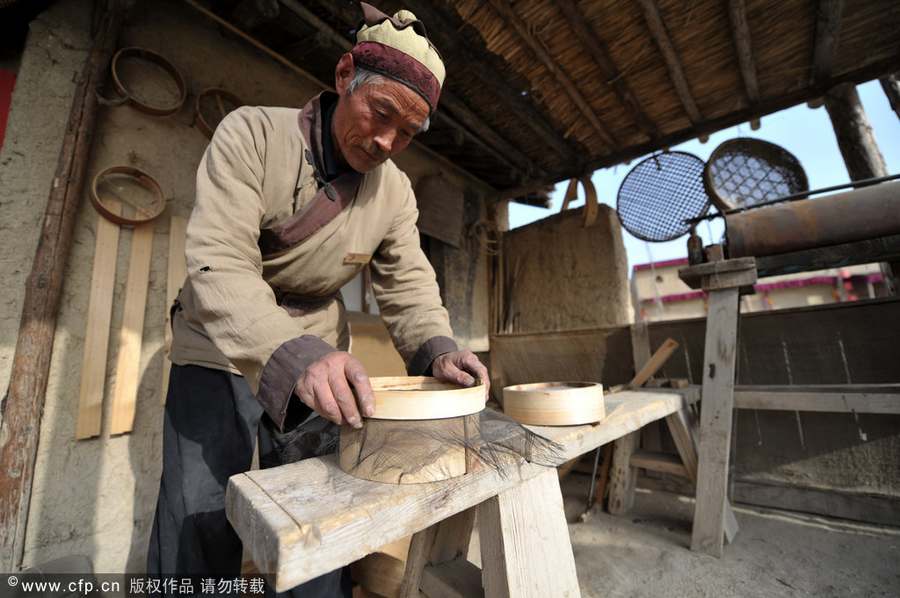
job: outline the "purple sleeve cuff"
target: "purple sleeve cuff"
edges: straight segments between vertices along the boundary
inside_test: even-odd
[[[436,336],[431,338],[421,345],[410,361],[407,368],[409,375],[416,376],[431,375],[431,365],[435,358],[446,353],[457,351],[458,347],[455,341],[451,338],[444,336]]]
[[[290,400],[300,375],[313,363],[323,356],[337,350],[319,338],[311,335],[304,335],[285,342],[273,352],[262,371],[257,398],[278,429],[282,432]]]

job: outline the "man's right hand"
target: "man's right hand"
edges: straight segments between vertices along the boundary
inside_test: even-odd
[[[331,352],[316,361],[307,368],[298,380],[295,392],[302,402],[327,419],[337,424],[347,423],[356,428],[362,427],[361,415],[370,417],[374,412],[374,397],[368,376],[361,362],[346,352]]]

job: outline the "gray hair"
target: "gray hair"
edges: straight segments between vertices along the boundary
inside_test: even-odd
[[[347,93],[351,95],[358,89],[366,85],[380,85],[386,83],[388,78],[382,74],[359,67],[356,67],[354,76],[349,85]],[[427,131],[430,126],[430,117],[427,117],[417,133],[422,133]]]

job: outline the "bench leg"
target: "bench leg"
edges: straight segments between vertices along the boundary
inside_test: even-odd
[[[666,417],[666,422],[679,454],[687,472],[689,479],[696,484],[698,467],[698,460],[696,448],[696,420],[687,408],[683,407],[678,411]],[[725,509],[725,541],[731,543],[739,530],[739,526],[732,508],[730,502],[726,500]]]
[[[737,288],[710,291],[705,347],[696,497],[691,549],[718,557],[722,556],[726,514],[728,471],[730,454],[737,331],[739,308],[739,293]]]
[[[554,468],[547,471],[482,503],[478,508],[484,590],[486,598],[539,598],[556,597],[581,598],[557,474]]]

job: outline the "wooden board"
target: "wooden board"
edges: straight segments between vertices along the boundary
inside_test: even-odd
[[[582,425],[601,421],[605,415],[603,388],[599,383],[589,382],[551,382],[508,386],[503,389],[503,412],[522,424],[542,425]]]
[[[900,414],[900,386],[892,385],[858,385],[855,389],[848,386],[835,385],[831,388],[808,386],[793,388],[782,386],[751,386],[735,387],[735,407],[739,409],[844,413]]]
[[[138,388],[140,381],[140,361],[144,319],[149,282],[149,277],[154,229],[154,222],[135,227],[133,232],[122,324],[119,334],[119,339],[115,380],[113,392],[110,434],[118,434],[130,432],[133,428]]]
[[[440,381],[432,377],[418,376],[400,376],[398,377],[371,377],[370,381],[374,396],[374,413],[370,418],[388,420],[427,420],[459,417],[473,414],[482,410],[487,400],[485,386],[481,384],[471,387],[465,387]]]
[[[187,219],[182,216],[172,214],[170,221],[165,312],[164,345],[164,353],[162,363],[162,375],[160,388],[161,402],[165,404],[171,367],[170,354],[172,339],[172,332],[170,316],[170,310],[186,278],[185,240],[187,223]]]
[[[406,368],[402,358],[394,346],[386,327],[383,321],[379,315],[348,311],[346,315],[350,334],[350,343],[348,351],[361,362],[369,376],[402,376],[406,374]]]
[[[707,321],[706,346],[712,353],[704,357],[704,369],[696,498],[691,549],[718,557],[722,556],[726,512],[733,405],[739,290],[735,288],[716,291],[710,294]]]
[[[478,509],[479,533],[485,598],[547,597],[554,596],[580,598],[580,590],[557,476],[553,470],[546,470],[541,474],[508,489],[482,503]]]
[[[95,249],[85,336],[80,385],[78,417],[76,427],[76,440],[99,436],[101,431],[102,409],[106,378],[108,349],[120,227],[97,214]],[[121,204],[111,199],[107,207],[115,213],[121,213]]]
[[[400,485],[377,484],[355,478],[341,471],[335,456],[305,460],[275,468],[247,472],[230,478],[226,495],[226,510],[228,518],[261,570],[273,573],[276,591],[282,591],[365,556],[384,544],[410,535],[479,503],[549,469],[535,465],[508,466],[502,473],[490,468],[437,483]],[[607,418],[597,426],[551,427],[530,426],[536,433],[561,443],[558,465],[674,412],[684,403],[678,393],[627,391],[607,400]]]

